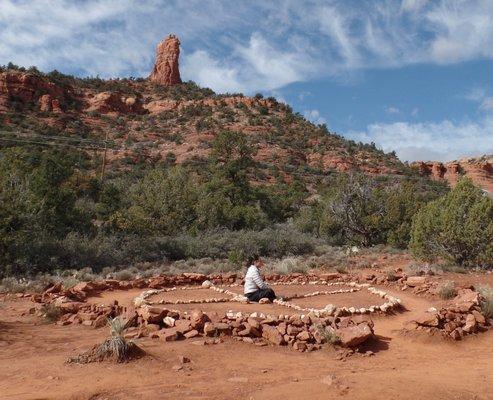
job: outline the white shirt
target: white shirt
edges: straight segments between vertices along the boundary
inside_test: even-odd
[[[248,269],[245,277],[244,290],[244,294],[252,293],[260,289],[268,289],[268,285],[265,283],[260,275],[258,268],[254,265],[251,265]]]

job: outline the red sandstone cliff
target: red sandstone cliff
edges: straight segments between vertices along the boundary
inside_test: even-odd
[[[471,178],[474,183],[490,193],[493,193],[493,155],[472,158],[466,158],[445,163],[437,162],[416,162],[410,165],[417,168],[422,176],[429,176],[434,179],[447,181],[453,187],[461,176],[467,176]]]
[[[174,35],[169,35],[167,38],[158,44],[156,52],[156,58],[154,67],[149,77],[150,80],[159,84],[170,86],[181,83],[179,68],[180,40]]]
[[[41,111],[53,111],[57,112],[61,111],[61,104],[67,95],[63,89],[42,77],[32,73],[26,72],[8,71],[0,73],[0,112],[8,111],[14,104],[24,105],[35,102],[39,104]]]

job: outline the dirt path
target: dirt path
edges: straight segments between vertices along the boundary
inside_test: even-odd
[[[336,353],[331,349],[308,353],[298,353],[288,348],[260,347],[228,340],[224,343],[213,346],[197,346],[188,341],[166,343],[156,340],[144,339],[139,343],[150,354],[145,359],[123,365],[97,364],[80,366],[63,364],[67,358],[84,350],[104,339],[107,331],[75,326],[63,327],[39,323],[37,318],[29,316],[19,317],[21,311],[31,306],[28,301],[22,300],[0,303],[0,399],[255,399],[337,399],[342,397],[359,400],[368,399],[389,399],[486,400],[493,399],[493,393],[489,388],[493,387],[493,332],[488,332],[457,343],[444,342],[436,338],[403,336],[399,331],[403,323],[414,314],[430,307],[432,303],[406,292],[395,292],[403,301],[408,311],[394,316],[376,318],[375,329],[379,340],[368,345],[376,354],[371,357],[354,356],[344,361],[335,359]],[[185,355],[193,361],[183,369],[175,371],[179,355]]]

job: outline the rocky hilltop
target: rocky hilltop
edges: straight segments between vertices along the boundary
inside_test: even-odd
[[[400,175],[410,173],[410,169],[391,154],[386,154],[371,145],[353,142],[328,131],[326,127],[312,124],[285,104],[278,102],[275,98],[247,97],[241,94],[221,95],[190,82],[182,83],[179,70],[180,40],[171,34],[157,46],[155,64],[149,78],[104,80],[97,78],[79,78],[58,72],[42,73],[33,67],[27,69],[10,64],[0,69],[0,146],[12,145],[18,139],[50,143],[70,143],[76,146],[84,145],[96,150],[107,147],[107,167],[109,171],[130,170],[132,166],[148,163],[200,163],[208,156],[213,138],[224,129],[246,133],[255,149],[255,159],[264,171],[261,180],[284,179],[287,183],[295,177],[315,177],[336,171],[360,171],[372,174],[387,174]]]
[[[493,155],[484,155],[484,156],[473,158],[465,158],[445,163],[439,162],[425,162],[421,161],[412,164],[412,166],[417,168],[422,176],[428,176],[436,180],[446,181],[453,187],[461,176],[469,176],[475,184],[481,187],[486,191],[493,194]]]

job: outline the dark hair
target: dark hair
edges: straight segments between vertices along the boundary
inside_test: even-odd
[[[259,259],[259,255],[258,254],[254,254],[254,255],[249,256],[246,261],[245,266],[247,268],[252,265],[253,265],[255,261]]]

